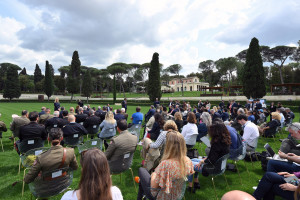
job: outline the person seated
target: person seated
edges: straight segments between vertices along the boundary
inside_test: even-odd
[[[253,123],[252,122],[247,120],[247,116],[246,116],[242,114],[240,115],[238,115],[236,119],[238,123],[244,126],[244,130],[243,137],[244,141],[247,142],[247,152],[251,152],[255,150],[255,148],[257,145],[259,135],[259,131],[257,126]]]
[[[60,107],[59,110],[59,118],[63,119],[61,118],[63,118],[63,114],[62,116],[64,109],[65,111],[65,107]]]
[[[114,119],[117,121],[123,119],[125,119],[124,114],[123,116],[120,109],[117,109],[116,112],[115,116],[114,114]]]
[[[7,131],[7,129],[6,124],[2,121],[0,121],[0,140],[2,137],[2,133]],[[1,114],[0,112],[0,116],[1,118]]]
[[[45,109],[45,114],[43,114],[39,117],[38,124],[45,124],[45,122],[49,119],[53,117],[50,113],[52,111],[48,108]]]
[[[132,152],[136,149],[137,143],[137,136],[134,135],[130,133],[127,129],[127,123],[125,119],[117,121],[117,130],[119,133],[119,135],[112,138],[109,145],[108,146],[107,150],[105,152],[106,157],[108,161],[113,161],[117,159],[122,155]],[[109,112],[107,113],[112,113],[110,112]]]
[[[19,137],[19,130],[21,126],[26,125],[30,123],[30,120],[28,118],[28,112],[27,110],[23,110],[21,114],[21,117],[13,117],[13,120],[10,126],[10,130],[12,131],[13,135],[12,139],[16,137]]]
[[[224,121],[228,121],[229,120],[229,116],[227,108],[224,108],[223,113],[221,115],[222,120]]]
[[[248,111],[247,115],[248,117],[248,119],[247,120],[253,123],[254,123],[255,119],[255,116],[253,115],[253,111]]]
[[[167,108],[164,106],[160,106],[162,107],[161,111],[162,110],[161,114],[163,118],[165,121],[168,120],[169,116],[168,118]]]
[[[69,115],[68,118],[69,123],[62,128],[64,138],[65,137],[72,137],[75,135],[73,134],[78,134],[79,138],[80,136],[81,135],[87,135],[88,133],[86,129],[81,124],[77,123],[76,122],[76,117],[73,115]]]
[[[257,120],[257,124],[261,124],[265,122],[266,119],[263,109],[259,109],[258,111],[259,119]]]
[[[46,140],[47,138],[47,134],[44,127],[36,122],[39,120],[38,113],[35,111],[29,113],[29,117],[30,123],[20,127],[19,132],[19,138],[20,140],[16,143],[21,142],[26,139],[41,138],[42,140]]]
[[[37,156],[32,166],[29,170],[24,179],[24,183],[29,183],[33,182],[36,178],[40,178],[39,173],[43,174],[45,172],[53,171],[53,170],[62,168],[69,167],[75,170],[79,167],[76,160],[76,156],[73,148],[64,148],[63,146],[59,145],[63,138],[63,134],[60,128],[53,128],[50,130],[49,137],[50,142],[51,140],[51,145],[50,149],[44,152]],[[45,181],[45,188],[47,191],[47,181]]]
[[[286,108],[286,111],[288,116],[288,120],[286,120],[286,124],[291,124],[293,121],[295,117],[295,114],[289,109],[291,108]]]
[[[136,107],[136,113],[132,114],[131,121],[132,119],[132,124],[140,124],[143,120],[143,114],[139,111],[141,111],[141,109],[138,105],[138,107]]]
[[[179,132],[183,131],[182,130],[183,125],[183,121],[182,116],[180,112],[176,112],[174,116],[174,120],[177,126]]]
[[[106,105],[105,107],[104,105],[102,109],[103,109],[103,111],[99,113],[99,117],[100,117],[102,123],[105,119],[106,113],[108,112],[107,109]]]
[[[253,194],[253,195],[257,200],[266,199],[275,199],[275,196],[279,196],[284,199],[294,199],[294,195],[297,188],[298,187],[295,182],[292,184],[293,182],[289,183],[286,182],[285,178],[290,177],[294,177],[299,183],[300,173],[300,172],[289,173],[287,172],[266,172],[260,181],[256,189]]]
[[[39,117],[44,114],[45,114],[46,107],[42,107],[41,110],[41,112],[39,112]]]
[[[160,100],[159,102],[158,98],[156,98],[153,104],[153,105],[155,109],[160,105]]]
[[[272,121],[271,121],[266,124],[262,124],[259,128],[259,130],[260,134],[264,136],[265,137],[274,136],[276,133],[277,129],[280,125],[280,117],[279,113],[275,112],[273,112],[272,115]]]
[[[230,133],[229,133],[227,128],[226,127],[223,123],[213,123],[209,128],[209,135],[211,139],[211,148],[207,158],[201,159],[192,159],[192,160],[194,167],[195,172],[194,177],[194,188],[192,188],[193,186],[193,175],[189,176],[188,178],[189,186],[188,190],[194,192],[196,191],[196,189],[200,188],[198,177],[198,172],[201,172],[203,176],[207,176],[209,175],[206,169],[213,168],[218,159],[225,155],[229,153],[231,141]]]
[[[79,123],[83,125],[84,122],[88,116],[88,115],[83,113],[83,109],[81,106],[78,110],[78,114],[76,116],[76,123]]]
[[[147,121],[155,114],[156,110],[155,108],[157,107],[155,107],[152,105],[151,105],[149,110],[148,111],[145,116],[145,121]]]
[[[126,113],[126,109],[125,108],[121,108],[121,113],[124,117],[124,118],[127,122],[128,118],[128,114]]]
[[[288,128],[287,128],[289,132],[291,135],[291,137],[289,138],[284,139],[281,144],[280,151],[282,151],[284,153],[293,153],[297,155],[298,156],[300,156],[300,149],[299,145],[298,140],[300,140],[300,124],[299,122],[295,122],[295,123],[290,124]]]
[[[87,114],[89,114],[89,110],[88,106],[84,106],[82,107],[83,109],[83,114],[89,115]]]
[[[191,161],[186,155],[187,151],[185,141],[183,137],[179,132],[175,131],[169,131],[166,137],[166,142],[165,149],[162,160],[154,172],[150,175],[148,171],[144,168],[139,168],[139,189],[138,193],[137,200],[142,200],[145,194],[148,199],[152,200],[157,199],[176,199],[180,196],[182,191],[182,187],[185,182],[184,180],[186,176],[194,173],[193,166]]]
[[[280,119],[281,127],[283,128],[284,127],[285,119],[284,114],[283,116],[283,111],[284,111],[286,110],[282,107],[277,107],[276,112],[278,112],[280,114],[281,118]]]
[[[148,131],[148,134],[150,134],[150,139],[152,140],[156,140],[160,134],[165,122],[160,113],[155,113],[154,117],[155,121],[151,130]]]
[[[123,200],[121,192],[116,186],[112,186],[112,181],[110,175],[110,171],[108,163],[105,154],[101,151],[95,148],[96,149],[91,149],[86,151],[82,156],[80,162],[82,167],[80,181],[77,189],[70,191],[66,192],[60,200],[73,200],[94,199],[119,200]]]
[[[198,142],[202,141],[199,139],[207,135],[207,130],[208,128],[212,123],[211,115],[207,112],[203,112],[201,116],[201,121],[198,126],[197,129],[198,127],[198,135],[196,141]]]
[[[146,124],[146,128],[150,130],[152,129],[155,122],[155,116],[154,118],[155,113],[147,122]],[[156,109],[156,113],[160,113],[160,109]]]
[[[288,162],[278,161],[280,160],[274,160],[272,159],[268,161],[267,167],[267,171],[270,172],[280,172],[284,171],[289,173],[296,172],[300,171],[300,157],[293,153],[284,153],[279,150],[278,155],[283,159],[287,159]]]
[[[221,115],[219,114],[217,109],[215,105],[213,108],[213,109],[210,110],[210,112],[212,116],[212,121],[213,121],[217,118],[221,118]]]
[[[65,110],[63,112],[63,118],[61,123],[62,125],[62,127],[69,123],[68,118],[69,113],[67,112],[69,111]],[[70,115],[72,115],[71,113]]]
[[[77,115],[76,111],[75,111],[74,107],[70,107],[69,112],[69,114],[73,115]]]
[[[174,116],[176,112],[180,112],[179,107],[179,106],[177,103],[171,113],[172,116]]]
[[[257,110],[253,110],[252,112],[254,117],[254,119],[253,123],[257,125],[259,120],[260,120],[260,116],[258,115],[258,111]]]
[[[90,109],[89,114],[89,118],[88,116],[84,122],[83,126],[85,127],[89,134],[97,134],[99,130],[99,125],[101,122],[100,118],[98,117],[94,114],[95,112],[94,110]],[[93,140],[93,135],[92,138]]]
[[[100,125],[101,132],[98,135],[99,138],[103,139],[107,139],[112,137],[116,135],[116,130],[117,122],[114,118],[114,116],[112,112],[110,111],[106,113],[105,119]]]
[[[45,129],[47,130],[51,128],[57,128],[55,127],[61,128],[63,127],[62,120],[63,119],[59,118],[59,111],[54,111],[53,116],[53,117],[45,121]]]
[[[181,135],[182,134],[184,138],[188,149],[193,148],[193,147],[196,143],[196,139],[198,134],[198,129],[196,123],[197,123],[195,115],[193,112],[189,112],[188,115],[187,119],[188,123],[184,126],[183,126]]]

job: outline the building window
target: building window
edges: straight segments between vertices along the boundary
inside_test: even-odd
[[[184,88],[184,91],[186,91],[187,87],[186,89],[186,85]]]
[[[177,91],[179,92],[179,87],[177,87]]]
[[[197,82],[197,79],[195,79],[195,82]]]
[[[181,91],[183,91],[183,87],[181,87]]]
[[[192,89],[192,86],[190,86],[190,91],[194,91]]]

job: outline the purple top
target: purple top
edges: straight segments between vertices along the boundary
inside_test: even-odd
[[[293,174],[298,178],[300,178],[300,171],[298,172],[294,172]]]

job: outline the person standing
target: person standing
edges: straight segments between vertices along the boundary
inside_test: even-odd
[[[159,102],[158,98],[156,98],[153,105],[154,105],[154,108],[157,108],[158,105],[160,105],[160,100]]]
[[[54,111],[59,111],[60,106],[59,99],[57,98],[55,98],[54,105]]]
[[[122,108],[126,109],[125,110],[125,114],[127,111],[127,98],[124,98],[124,99],[121,104],[122,104]]]

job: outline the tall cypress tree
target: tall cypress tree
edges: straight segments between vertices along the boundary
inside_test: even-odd
[[[87,97],[87,102],[88,104],[88,99],[91,95],[93,90],[92,83],[91,74],[89,68],[85,73],[83,79],[82,87],[83,93],[84,96]]]
[[[52,96],[54,89],[54,83],[52,74],[52,70],[50,65],[48,61],[46,61],[45,74],[44,90],[46,95],[47,95],[48,99],[49,102],[49,98]]]
[[[150,68],[148,77],[149,77],[148,81],[148,85],[147,92],[149,96],[150,101],[155,101],[155,97],[156,98],[160,99],[162,94],[161,91],[160,71],[159,62],[159,54],[155,52],[153,55]]]
[[[19,75],[23,74],[21,75],[27,75],[27,72],[25,66],[19,74]]]
[[[37,63],[35,68],[34,75],[34,84],[35,84],[41,81],[43,78],[42,72],[38,64]]]
[[[259,40],[254,37],[251,41],[249,48],[246,55],[246,62],[243,68],[242,74],[243,90],[243,94],[248,98],[261,98],[266,94],[265,81],[265,75],[263,67],[263,63],[259,47]]]
[[[13,66],[9,66],[6,73],[6,78],[4,91],[3,96],[5,98],[9,98],[10,102],[12,98],[18,98],[21,96],[21,92],[18,73],[18,68]]]
[[[79,92],[80,88],[80,84],[81,80],[80,81],[80,76],[81,68],[80,70],[81,63],[79,59],[79,55],[77,51],[74,51],[72,58],[71,67],[68,73],[67,82],[67,88],[68,92],[72,94],[71,97],[71,101],[73,98],[74,93],[75,93]]]

